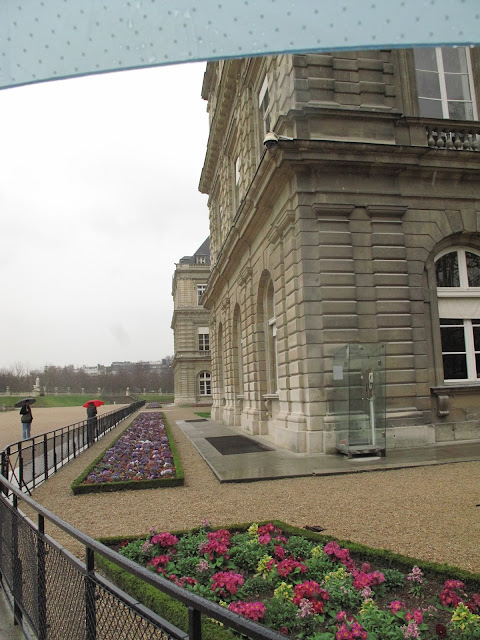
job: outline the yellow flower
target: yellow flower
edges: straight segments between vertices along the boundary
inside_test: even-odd
[[[316,546],[318,547],[314,547],[311,551],[311,556],[315,558],[322,557],[320,556],[326,555],[324,552],[322,547],[320,546]]]
[[[279,599],[288,600],[293,600],[293,586],[289,585],[283,582],[274,590],[274,597]]]
[[[268,555],[264,555],[260,560],[257,567],[257,575],[260,575],[264,577],[268,576],[270,572],[269,568],[267,567],[268,563],[272,560],[272,557]]]
[[[378,606],[374,601],[373,599],[366,599],[363,603],[361,608],[360,610],[360,614],[363,614],[370,610],[374,611],[378,610]]]
[[[258,525],[257,523],[253,523],[248,529],[248,531],[249,535],[254,536],[256,536],[258,533]]]
[[[451,621],[453,628],[457,629],[466,630],[467,625],[471,625],[474,629],[477,627],[480,621],[480,616],[475,614],[471,613],[467,606],[462,603],[459,603],[452,615]]]

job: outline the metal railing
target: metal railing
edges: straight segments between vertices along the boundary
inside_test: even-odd
[[[76,529],[34,501],[5,479],[0,476],[0,582],[17,624],[21,624],[27,638],[42,640],[147,640],[201,640],[203,616],[216,620],[229,629],[254,640],[280,640],[285,637],[261,625],[240,616],[217,604],[206,600],[133,562]],[[134,576],[142,580],[182,604],[188,613],[188,632],[183,631],[144,606],[104,578],[96,569],[96,559],[99,555]],[[46,521],[57,527],[83,546],[85,562],[81,562],[45,532]],[[35,515],[28,519],[18,507],[22,501]]]
[[[119,424],[123,420],[143,406],[146,401],[139,401],[102,415],[92,420],[86,420],[11,444],[1,452],[0,472],[3,477],[29,493],[36,485],[45,480],[70,460],[76,457],[83,451],[94,444],[97,440]]]

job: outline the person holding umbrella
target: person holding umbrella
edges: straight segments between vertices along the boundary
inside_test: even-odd
[[[15,405],[21,407],[20,412],[22,428],[22,436],[24,440],[31,438],[31,424],[33,420],[33,416],[31,408],[31,404],[36,400],[32,398],[27,398],[20,401]]]
[[[88,444],[92,444],[94,440],[95,436],[97,417],[97,407],[103,405],[104,403],[103,401],[95,399],[95,400],[88,401],[83,405],[87,410],[87,440]]]

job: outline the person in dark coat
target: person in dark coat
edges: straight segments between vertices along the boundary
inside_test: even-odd
[[[97,418],[97,408],[93,402],[89,402],[86,409],[87,413],[87,438],[88,444],[92,444],[94,440],[95,436],[95,430]]]
[[[31,424],[33,420],[33,416],[30,403],[28,399],[21,408],[20,411],[21,420],[22,428],[22,436],[24,440],[31,437]]]

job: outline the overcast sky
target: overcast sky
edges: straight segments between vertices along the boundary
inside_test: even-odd
[[[198,188],[208,137],[208,118],[201,91],[205,63],[201,63],[107,74],[0,90],[0,369],[20,362],[31,370],[46,365],[95,365],[121,361],[158,360],[173,353],[171,281],[176,264],[183,255],[192,255],[209,234],[207,196],[199,193]]]

